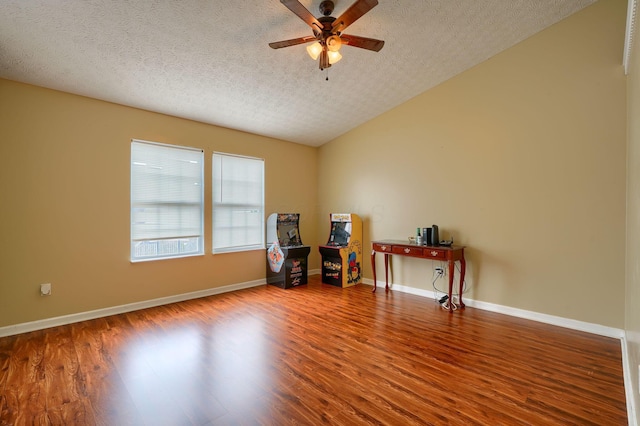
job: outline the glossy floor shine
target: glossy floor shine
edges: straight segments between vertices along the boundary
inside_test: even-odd
[[[380,289],[374,295],[366,285],[343,289],[321,284],[318,276],[312,276],[308,285],[288,290],[265,286],[0,339],[0,425],[246,425],[331,424],[342,425],[375,424],[398,425],[423,424],[543,425],[574,424],[627,425],[619,340],[607,338],[469,308],[449,315],[431,299]]]

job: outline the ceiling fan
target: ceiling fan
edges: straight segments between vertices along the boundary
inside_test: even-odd
[[[384,41],[370,38],[351,35],[342,33],[346,28],[369,11],[378,4],[378,0],[356,0],[343,14],[336,18],[331,16],[334,9],[334,2],[330,0],[323,0],[318,7],[323,16],[316,18],[297,0],[281,0],[282,4],[308,24],[313,30],[313,36],[309,36],[269,43],[270,48],[276,49],[311,42],[315,42],[306,48],[310,56],[315,60],[319,57],[319,66],[321,70],[328,68],[342,58],[339,50],[342,44],[378,52],[384,45]]]

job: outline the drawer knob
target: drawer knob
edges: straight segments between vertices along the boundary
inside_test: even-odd
[[[433,257],[436,257],[438,254],[438,252],[436,251],[432,251],[430,252]]]
[[[381,247],[382,251],[386,251],[387,250],[387,246],[386,245],[382,245]]]
[[[410,249],[408,248],[404,248],[404,252],[407,253],[411,252],[410,251]]]

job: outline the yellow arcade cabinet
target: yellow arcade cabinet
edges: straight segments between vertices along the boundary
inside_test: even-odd
[[[340,287],[349,287],[360,283],[362,279],[363,232],[361,219],[358,215],[351,213],[330,213],[330,220],[331,226],[329,239],[326,245],[320,246],[319,250],[322,257],[322,282],[328,284]]]

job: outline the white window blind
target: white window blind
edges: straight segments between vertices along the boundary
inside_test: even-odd
[[[212,166],[213,178],[213,253],[261,249],[264,247],[264,160],[260,159],[220,153],[214,153]]]
[[[204,254],[204,233],[203,229],[204,193],[203,185],[204,173],[204,152],[199,149],[132,140],[131,147],[131,261],[138,261],[198,255]]]

